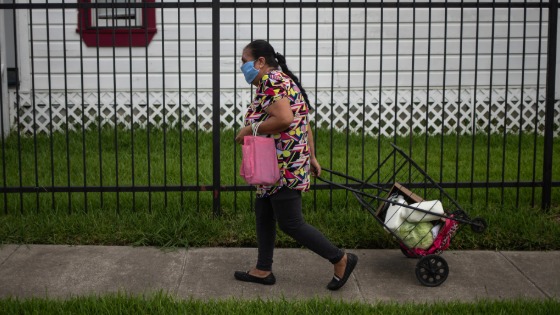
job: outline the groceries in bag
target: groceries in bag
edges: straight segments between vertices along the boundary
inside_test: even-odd
[[[405,245],[410,248],[416,248],[427,249],[433,244],[434,238],[431,231],[434,226],[432,223],[428,222],[412,223],[405,221],[395,232],[402,240]]]
[[[390,203],[386,210],[384,223],[387,229],[393,231],[400,238],[406,246],[412,248],[427,249],[432,245],[434,240],[437,236],[441,227],[440,224],[432,224],[433,221],[439,221],[444,214],[442,203],[438,200],[428,201],[423,201],[409,205],[406,201],[404,196],[398,194],[394,194],[389,197]]]

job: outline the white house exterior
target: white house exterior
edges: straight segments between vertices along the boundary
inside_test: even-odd
[[[322,126],[332,126],[338,130],[365,131],[372,136],[415,133],[468,133],[490,130],[494,132],[543,131],[547,56],[547,12],[536,7],[527,9],[426,8],[351,8],[313,8],[272,8],[268,9],[222,8],[220,15],[220,56],[212,56],[212,8],[197,8],[174,8],[156,9],[156,33],[148,47],[87,47],[77,31],[78,9],[24,9],[17,9],[15,19],[20,89],[10,88],[8,104],[11,126],[20,125],[25,133],[32,134],[34,112],[39,132],[49,132],[50,114],[55,132],[68,122],[71,129],[84,123],[89,126],[101,117],[102,123],[145,126],[148,119],[160,127],[164,120],[174,126],[181,120],[185,128],[212,129],[212,59],[220,57],[222,124],[227,128],[239,123],[251,93],[239,70],[238,63],[243,47],[253,38],[269,39],[276,50],[286,55],[289,67],[299,76],[317,110],[313,117]],[[555,123],[560,124],[560,115],[557,108]],[[183,107],[183,117],[179,118],[179,106]]]

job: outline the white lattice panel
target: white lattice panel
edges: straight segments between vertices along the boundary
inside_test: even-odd
[[[475,94],[474,89],[420,90],[385,90],[316,91],[308,91],[309,99],[316,104],[311,118],[319,127],[332,128],[339,131],[363,132],[375,136],[386,136],[430,133],[428,134],[471,134],[475,132],[494,133],[519,132],[520,127],[524,132],[544,131],[545,98],[543,90],[530,89],[478,89]],[[18,127],[21,134],[31,135],[35,132],[42,133],[65,131],[67,124],[70,131],[82,126],[89,128],[97,125],[141,128],[151,127],[160,128],[164,126],[175,127],[180,123],[183,129],[198,129],[210,131],[212,127],[212,91],[204,91],[197,94],[192,91],[138,92],[87,92],[83,96],[78,92],[56,92],[19,93],[19,103],[14,92],[11,96],[13,109],[11,113],[12,130]],[[221,96],[221,126],[226,129],[241,125],[245,109],[251,100],[251,90],[238,90],[236,94],[232,91],[222,91]],[[560,126],[560,113],[559,104],[555,105],[554,125]],[[555,136],[560,133],[556,126]]]

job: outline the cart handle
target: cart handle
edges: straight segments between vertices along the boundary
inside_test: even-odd
[[[387,192],[389,192],[389,190],[381,186],[378,186],[373,184],[356,178],[343,173],[325,168],[322,168],[322,171],[325,171],[332,174],[354,181],[363,185],[364,186],[368,186],[369,188],[381,190]],[[319,177],[316,177],[319,179],[327,183],[336,185],[336,184],[336,183],[331,182]],[[348,187],[344,186],[337,185],[338,186],[343,188],[347,188]]]
[[[345,189],[354,193],[362,195],[367,197],[372,198],[379,200],[383,200],[383,199],[377,196],[366,193],[362,191],[358,190],[352,188],[339,183],[333,182],[329,180],[327,180],[319,176],[316,177],[316,178],[330,185],[339,187]],[[378,189],[383,189],[378,187],[372,185],[374,189],[375,188]]]
[[[320,177],[315,177],[318,179],[330,185],[336,186],[347,190],[353,193],[374,199],[378,201],[386,202],[394,204],[397,204],[401,207],[408,208],[413,210],[422,212],[428,214],[432,214],[438,216],[442,218],[451,219],[462,223],[473,224],[471,220],[457,217],[452,217],[447,213],[441,214],[432,212],[428,210],[421,209],[411,206],[407,204],[403,204],[397,203],[385,198],[374,195],[369,194],[335,182],[330,181]],[[377,216],[369,204],[365,203],[361,198],[357,198],[360,203],[371,213],[377,218]]]

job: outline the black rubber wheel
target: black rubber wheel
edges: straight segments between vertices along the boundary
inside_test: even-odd
[[[430,287],[435,287],[441,285],[447,278],[449,271],[448,265],[444,258],[437,255],[428,255],[421,258],[416,266],[416,274],[417,278],[422,285]]]
[[[417,258],[417,256],[411,253],[405,248],[403,246],[399,245],[399,247],[404,256],[408,258]]]
[[[481,233],[485,231],[487,227],[487,225],[486,221],[482,218],[477,217],[472,220],[471,229],[476,233]]]

